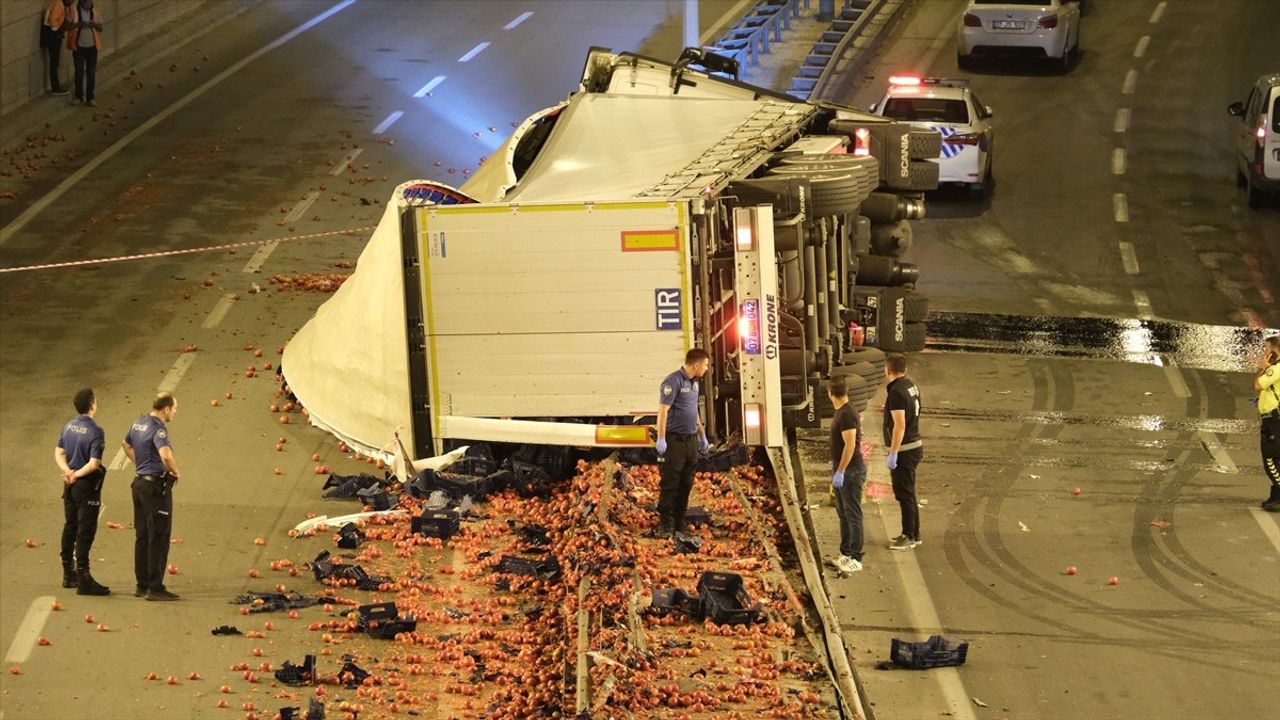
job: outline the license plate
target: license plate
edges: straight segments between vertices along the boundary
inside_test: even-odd
[[[994,20],[992,24],[993,29],[1002,30],[1021,30],[1025,29],[1025,22],[1021,21],[1007,20]]]

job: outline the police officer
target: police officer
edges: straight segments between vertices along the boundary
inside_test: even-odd
[[[1262,509],[1269,512],[1280,512],[1280,336],[1271,336],[1265,340],[1264,354],[1259,364],[1259,372],[1254,381],[1254,389],[1259,392],[1257,406],[1261,416],[1260,423],[1261,436],[1260,445],[1264,470],[1271,482],[1270,495],[1261,505]]]
[[[682,367],[666,377],[660,385],[656,448],[662,463],[659,499],[658,503],[659,525],[655,535],[659,537],[671,537],[673,533],[685,531],[685,517],[698,456],[709,453],[709,445],[699,415],[699,380],[706,374],[711,359],[704,349],[694,348],[687,352]]]
[[[137,474],[132,485],[135,531],[135,558],[136,596],[152,601],[176,601],[180,596],[167,590],[163,583],[169,549],[172,517],[172,489],[180,475],[169,437],[166,423],[171,422],[176,411],[176,398],[170,393],[162,392],[154,399],[152,412],[139,418],[133,424],[123,443],[123,449],[135,466]]]
[[[89,565],[90,552],[97,530],[101,493],[106,471],[102,461],[105,438],[103,430],[93,419],[97,409],[94,391],[86,387],[75,394],[72,400],[78,415],[63,426],[54,454],[55,461],[62,473],[64,514],[65,518],[61,546],[64,588],[77,588],[77,595],[108,595],[110,590],[96,581],[90,574]]]
[[[920,394],[916,385],[906,376],[907,360],[903,354],[891,353],[886,356],[885,375],[888,382],[884,413],[883,434],[887,453],[886,464],[890,471],[895,498],[900,504],[902,520],[902,533],[889,545],[892,550],[909,550],[921,544],[919,524],[919,512],[915,490],[915,471],[923,456],[923,444],[918,431],[918,421],[920,410]]]

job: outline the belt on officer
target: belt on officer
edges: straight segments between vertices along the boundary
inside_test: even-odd
[[[696,437],[699,435],[696,433],[674,433],[668,432],[667,435],[672,438],[684,440],[691,439]]]
[[[917,449],[923,447],[923,443],[922,440],[917,440],[912,442],[902,444],[899,449],[901,451],[905,451]]]
[[[166,473],[165,474],[159,475],[138,474],[136,477],[148,482],[153,482],[167,480],[172,477],[170,474]]]

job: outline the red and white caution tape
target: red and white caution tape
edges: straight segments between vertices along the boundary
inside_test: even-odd
[[[0,274],[29,271],[66,268],[165,257],[199,253],[245,247],[265,245],[269,243],[294,241],[339,235],[354,235],[372,230],[377,226],[366,226],[351,229],[290,236],[265,240],[240,242],[193,248],[126,255],[105,258],[0,268]]]

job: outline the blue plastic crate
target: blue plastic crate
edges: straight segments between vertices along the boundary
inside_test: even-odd
[[[926,641],[913,643],[894,638],[891,642],[891,661],[895,664],[906,668],[917,669],[962,665],[966,660],[969,643],[965,641],[955,641],[949,640],[940,635],[933,635]]]

